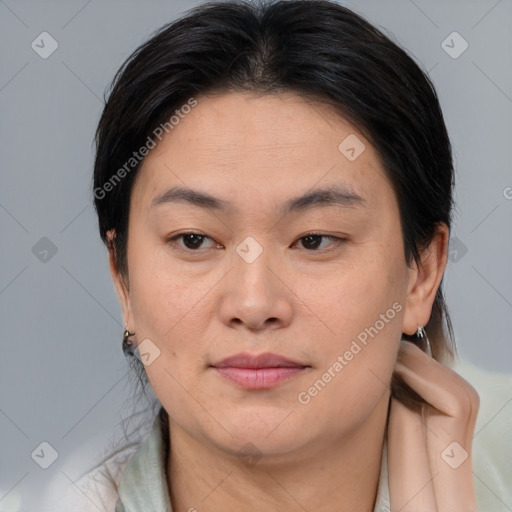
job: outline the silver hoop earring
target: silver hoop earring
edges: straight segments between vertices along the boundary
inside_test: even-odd
[[[420,344],[422,349],[425,353],[431,357],[432,357],[432,353],[430,341],[425,330],[423,326],[419,326],[416,333],[416,337],[420,340]]]
[[[125,329],[123,334],[122,347],[123,353],[126,355],[133,355],[134,351],[133,344],[132,340],[128,339],[132,336],[135,335],[135,332],[131,332],[127,329],[127,325],[125,323]]]

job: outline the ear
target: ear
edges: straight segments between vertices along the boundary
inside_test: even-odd
[[[445,223],[439,223],[431,242],[420,254],[421,261],[418,266],[415,262],[409,270],[409,278],[408,291],[402,329],[405,334],[414,335],[419,326],[425,326],[430,318],[433,304],[444,273],[447,262],[449,235],[449,230]]]
[[[114,240],[115,238],[115,229],[107,231],[109,258],[109,264],[111,276],[122,308],[124,325],[127,325],[128,330],[133,331],[135,327],[129,323],[132,321],[130,300],[129,293],[129,289],[124,277],[119,270],[117,266]]]

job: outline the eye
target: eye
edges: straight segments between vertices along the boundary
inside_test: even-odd
[[[197,252],[201,249],[205,249],[204,242],[208,240],[211,242],[210,248],[222,248],[222,245],[216,244],[209,236],[199,233],[188,232],[178,234],[171,237],[166,241],[172,245],[178,245],[178,248],[187,251]],[[322,248],[322,241],[330,241],[330,246],[334,245],[337,246],[346,241],[346,239],[318,233],[310,233],[298,239],[302,244],[304,248],[311,252],[320,252],[326,250],[325,243]],[[181,238],[182,244],[177,243]]]
[[[203,243],[205,240],[209,240],[214,241],[209,237],[199,233],[183,233],[173,236],[166,241],[172,245],[176,245],[179,238],[183,240],[183,246],[178,247],[185,250],[196,251],[202,248]],[[222,247],[218,244],[216,244],[216,247]]]
[[[330,240],[331,244],[329,245],[336,245],[337,246],[345,242],[345,239],[328,235],[313,233],[311,233],[299,238],[303,245],[303,247],[311,251],[320,251],[325,249],[325,247],[318,249],[322,243],[322,239]]]

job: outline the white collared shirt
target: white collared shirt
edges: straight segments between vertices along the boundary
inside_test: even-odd
[[[164,454],[163,435],[159,414],[155,419],[150,433],[128,464],[122,476],[119,488],[119,498],[114,512],[172,512],[166,479]],[[378,490],[374,512],[390,512],[387,472],[387,447],[385,442],[383,450]]]

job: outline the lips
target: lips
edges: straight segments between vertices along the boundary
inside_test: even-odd
[[[294,376],[310,367],[299,362],[294,361],[279,355],[270,353],[260,354],[261,355],[239,354],[224,359],[212,365],[218,374],[228,380],[246,389],[264,389],[272,387]]]
[[[283,368],[304,367],[305,365],[288,359],[280,355],[269,353],[265,353],[256,356],[248,354],[238,354],[224,359],[219,362],[212,365],[217,368],[224,368],[228,367],[257,369],[260,368]]]

